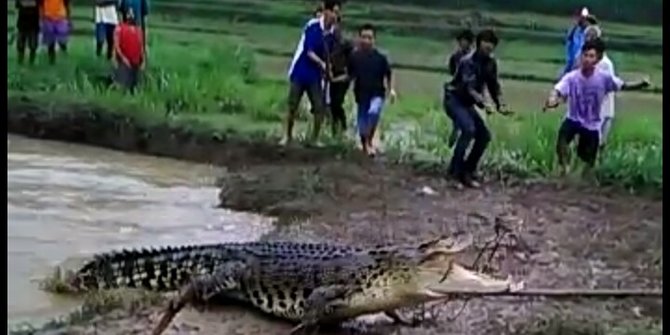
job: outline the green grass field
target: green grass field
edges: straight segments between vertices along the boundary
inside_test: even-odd
[[[142,93],[132,98],[102,87],[100,78],[109,73],[109,63],[94,56],[92,10],[88,5],[75,6],[75,28],[70,55],[55,67],[47,66],[42,54],[36,67],[17,67],[14,48],[8,51],[8,94],[31,94],[64,100],[75,99],[115,106],[155,119],[170,118],[171,122],[218,131],[257,135],[274,140],[278,138],[284,113],[286,92],[285,74],[302,25],[312,10],[312,5],[303,1],[233,0],[198,0],[187,3],[163,0],[152,3],[153,14],[149,19],[149,64]],[[550,176],[554,173],[554,146],[555,136],[563,110],[543,115],[540,111],[543,101],[560,69],[563,56],[562,35],[570,24],[568,19],[543,15],[456,11],[443,8],[429,9],[413,6],[375,5],[350,3],[343,10],[344,20],[351,33],[359,23],[370,21],[381,26],[377,43],[387,52],[396,67],[399,101],[385,110],[383,135],[387,153],[402,160],[442,162],[451,156],[444,142],[451,126],[440,107],[441,85],[447,77],[443,70],[445,59],[453,47],[453,33],[468,22],[493,27],[501,33],[502,41],[497,51],[506,101],[518,113],[510,119],[492,115],[489,119],[495,138],[484,162],[490,170]],[[617,119],[608,150],[603,154],[596,175],[602,183],[633,187],[660,189],[662,184],[661,138],[662,134],[662,27],[603,22],[602,26],[610,47],[609,53],[623,79],[634,79],[643,74],[651,75],[654,88],[645,92],[625,92],[617,97]],[[15,17],[12,3],[8,3],[8,31],[12,34]],[[305,133],[307,125],[305,121],[297,131]]]

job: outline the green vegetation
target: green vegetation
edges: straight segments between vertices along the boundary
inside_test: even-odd
[[[150,18],[150,59],[142,94],[131,97],[106,87],[105,78],[110,72],[110,64],[93,56],[93,38],[89,4],[76,6],[75,33],[69,57],[54,67],[47,66],[43,56],[35,67],[18,67],[13,49],[9,49],[7,82],[10,96],[27,95],[49,101],[83,101],[102,105],[150,122],[181,126],[221,135],[232,134],[277,141],[283,119],[286,93],[285,72],[302,24],[315,5],[302,1],[272,1],[200,0],[187,3],[165,0],[152,5],[154,13]],[[509,119],[495,115],[488,118],[495,137],[484,163],[489,172],[542,176],[554,175],[554,142],[562,111],[544,114],[538,110],[561,66],[563,51],[560,38],[570,22],[567,18],[448,10],[430,10],[415,6],[349,3],[344,10],[346,23],[351,26],[373,19],[383,28],[378,42],[390,55],[397,68],[399,102],[388,107],[384,116],[383,140],[389,157],[433,168],[445,164],[451,154],[444,141],[452,126],[441,109],[441,86],[447,76],[439,71],[451,47],[452,32],[466,24],[494,26],[501,32],[503,41],[498,51],[506,99],[517,114]],[[661,135],[662,86],[651,92],[620,94],[617,100],[617,120],[607,150],[601,158],[596,173],[599,182],[631,188],[662,189]],[[613,49],[608,52],[624,79],[633,79],[643,73],[649,74],[656,85],[662,83],[661,28],[605,22],[603,26]],[[15,16],[10,5],[9,24],[13,25]],[[296,133],[305,133],[307,124],[303,122]],[[635,39],[636,49],[628,46]],[[305,122],[309,114],[304,112],[302,117]]]

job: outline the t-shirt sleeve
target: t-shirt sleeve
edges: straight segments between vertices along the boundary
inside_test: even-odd
[[[607,93],[619,91],[623,88],[624,84],[624,81],[615,75],[611,74],[607,74],[605,78],[605,89]]]
[[[571,78],[570,80],[571,76],[571,74],[564,75],[554,87],[554,90],[558,92],[561,96],[565,97],[568,95],[570,88]]]

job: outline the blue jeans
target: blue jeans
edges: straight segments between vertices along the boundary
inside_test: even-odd
[[[484,121],[474,108],[474,106],[468,107],[464,106],[457,97],[451,96],[446,103],[448,109],[455,126],[461,133],[457,141],[449,167],[449,173],[459,178],[475,172],[480,161],[491,139],[490,133]],[[466,152],[470,144],[474,139],[474,143],[469,154],[466,159]]]
[[[375,128],[377,126],[384,103],[384,97],[374,97],[368,100],[358,101],[357,104],[357,125],[360,137],[364,137],[368,135],[370,130]]]
[[[452,130],[449,136],[448,140],[448,144],[449,148],[453,148],[458,138],[459,134],[459,130],[451,114],[450,110],[448,106],[448,102],[451,96],[451,94],[448,90],[445,85],[443,96],[443,108],[446,114],[452,121]]]

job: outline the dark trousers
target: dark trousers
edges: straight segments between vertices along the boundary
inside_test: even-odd
[[[449,136],[448,140],[448,144],[449,148],[453,148],[457,140],[459,135],[459,131],[449,109],[448,105],[448,101],[451,95],[451,94],[445,86],[443,97],[443,108],[446,114],[452,122],[452,130]]]
[[[567,165],[568,152],[570,144],[576,137],[578,138],[577,149],[577,156],[589,166],[593,166],[596,161],[599,149],[600,141],[600,135],[599,131],[586,129],[580,123],[566,118],[559,128],[557,143],[557,152],[560,165]]]
[[[332,126],[334,132],[338,127],[340,131],[346,130],[346,114],[343,106],[346,94],[349,87],[349,83],[347,80],[343,82],[336,82],[330,83],[330,109],[332,117]]]
[[[138,85],[140,79],[140,75],[141,70],[139,65],[128,65],[118,59],[118,65],[116,69],[116,74],[115,78],[118,84],[132,94],[134,94]]]
[[[106,42],[106,55],[107,59],[111,59],[113,54],[114,42],[114,31],[117,25],[106,23],[96,23],[96,55],[101,57],[103,48]]]
[[[21,65],[24,61],[26,48],[28,49],[29,53],[29,61],[32,65],[35,60],[39,37],[39,30],[29,31],[22,31],[18,30],[16,44],[18,56],[18,61]]]
[[[449,173],[454,176],[461,178],[468,174],[474,173],[491,139],[490,133],[483,119],[472,106],[468,107],[461,103],[457,97],[452,96],[447,100],[447,105],[451,117],[456,127],[460,132],[449,167]],[[466,158],[466,152],[472,141],[474,141],[471,151]]]
[[[20,64],[24,62],[26,48],[29,52],[29,63],[34,63],[38,46],[40,28],[38,7],[23,7],[18,9],[18,14],[16,26],[17,28],[16,45],[18,56],[18,61]]]

